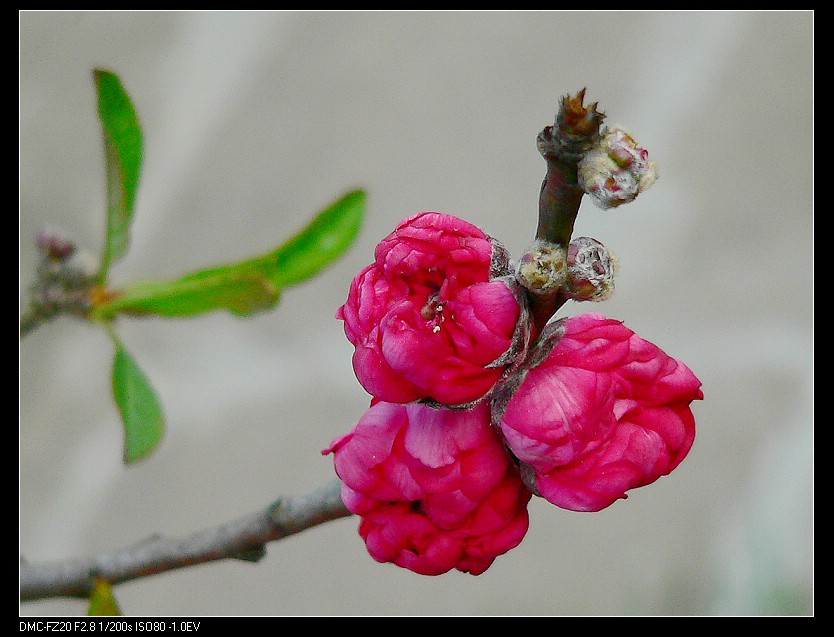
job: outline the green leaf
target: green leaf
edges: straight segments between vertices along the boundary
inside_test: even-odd
[[[142,134],[139,121],[130,98],[116,74],[106,70],[95,69],[94,76],[98,97],[98,111],[103,131],[107,179],[107,226],[104,252],[99,278],[102,283],[106,280],[110,266],[124,255],[128,248],[135,201],[140,177],[142,158]]]
[[[126,465],[147,457],[160,443],[164,434],[165,426],[163,411],[156,393],[146,376],[118,338],[110,331],[116,347],[112,372],[112,383],[114,399],[121,415],[124,427],[124,447],[123,458]]]
[[[310,224],[277,249],[264,255],[236,263],[200,270],[173,281],[154,281],[138,283],[127,287],[108,299],[97,304],[92,311],[93,316],[100,319],[110,319],[120,313],[135,314],[154,314],[166,317],[187,317],[222,308],[238,315],[245,315],[272,307],[278,302],[283,289],[308,280],[345,253],[357,236],[364,216],[366,196],[364,191],[358,190],[348,193],[319,213]]]
[[[120,608],[114,595],[110,583],[98,576],[95,580],[94,588],[91,595],[88,610],[88,616],[122,616]]]
[[[282,288],[302,282],[312,277],[343,255],[353,243],[359,232],[364,216],[367,194],[362,190],[355,190],[345,195],[318,214],[308,226],[275,251],[261,258],[261,266],[276,286]]]
[[[263,273],[230,266],[226,268],[198,272],[178,280],[169,282],[147,282],[131,285],[112,301],[98,307],[93,311],[96,317],[109,319],[119,313],[134,314],[154,314],[170,318],[188,317],[219,309],[225,309],[235,314],[244,315],[273,306],[279,300],[280,292]]]

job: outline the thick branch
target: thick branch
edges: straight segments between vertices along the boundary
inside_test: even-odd
[[[20,568],[20,597],[23,602],[55,597],[87,597],[91,593],[95,576],[100,577],[114,584],[193,565],[224,559],[233,558],[255,561],[265,553],[265,543],[281,539],[325,522],[351,515],[340,498],[341,481],[337,480],[307,495],[282,498],[264,509],[230,522],[198,532],[180,539],[153,538],[131,547],[91,558],[41,563],[22,562]]]

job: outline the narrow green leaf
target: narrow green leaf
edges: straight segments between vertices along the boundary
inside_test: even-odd
[[[114,399],[121,415],[124,427],[124,445],[123,458],[125,463],[129,464],[148,456],[159,444],[164,434],[165,426],[163,411],[156,392],[145,375],[117,337],[110,331],[116,347],[112,372],[112,383]]]
[[[280,291],[261,273],[243,268],[230,268],[202,271],[172,282],[147,282],[131,285],[112,301],[95,309],[94,315],[101,318],[111,318],[119,313],[134,314],[151,314],[171,318],[188,317],[223,308],[237,315],[244,315],[273,306],[279,300]]]
[[[200,270],[173,281],[154,281],[135,284],[123,289],[112,298],[97,305],[92,314],[99,319],[110,319],[120,313],[135,314],[153,314],[166,317],[185,317],[220,309],[228,310],[235,314],[245,315],[272,307],[278,302],[283,289],[307,280],[344,254],[356,238],[363,219],[366,196],[364,191],[358,190],[347,194],[322,211],[301,231],[276,250],[261,256],[232,264]]]
[[[90,599],[90,603],[88,609],[88,616],[121,616],[122,613],[112,590],[111,584],[102,578],[96,577],[95,584]]]
[[[353,243],[359,232],[364,216],[367,196],[364,190],[356,190],[348,193],[319,213],[308,226],[275,251],[261,258],[261,266],[276,286],[282,288],[302,282],[312,277],[343,255]]]
[[[104,252],[99,276],[102,283],[106,280],[110,266],[124,255],[128,248],[135,201],[140,177],[142,158],[142,134],[139,121],[130,98],[116,73],[96,68],[94,76],[98,97],[98,111],[103,131],[107,179],[107,225]]]

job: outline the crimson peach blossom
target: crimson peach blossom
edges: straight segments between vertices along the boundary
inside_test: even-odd
[[[554,332],[555,347],[536,367],[522,372],[524,379],[499,415],[501,430],[513,455],[533,470],[536,492],[547,500],[563,508],[580,511],[597,511],[626,496],[626,491],[651,483],[675,469],[689,451],[695,438],[695,422],[689,403],[703,398],[700,382],[689,368],[619,322],[594,312],[564,321],[564,333]]]
[[[342,498],[349,510],[361,516],[359,531],[371,556],[379,562],[391,562],[420,574],[437,575],[454,569],[475,574],[483,573],[498,556],[515,547],[522,539],[528,528],[527,504],[532,494],[524,485],[491,424],[489,407],[484,402],[468,410],[437,409],[417,403],[407,405],[377,402],[366,413],[350,433],[337,439],[323,453],[333,453],[336,472],[343,481]]]
[[[375,250],[375,261],[363,269],[352,281],[347,301],[336,313],[343,320],[346,335],[354,346],[353,365],[358,380],[369,393],[380,400],[401,403],[423,400],[451,406],[465,405],[484,398],[524,347],[522,308],[504,248],[475,226],[454,216],[433,212],[424,212],[404,220]]]

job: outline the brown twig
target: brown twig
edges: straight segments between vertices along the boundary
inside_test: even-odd
[[[582,198],[585,192],[578,180],[578,167],[581,160],[600,138],[600,128],[605,115],[597,109],[597,103],[584,106],[585,88],[573,96],[562,97],[554,124],[546,127],[538,134],[537,141],[538,150],[547,163],[547,171],[541,187],[539,202],[539,212],[536,240],[537,244],[563,250],[565,255],[570,242]],[[546,323],[568,299],[556,285],[547,290],[537,289],[535,284],[527,285],[529,292],[528,296],[535,337],[542,331]],[[551,269],[558,264],[541,262],[540,267]],[[539,260],[537,255],[532,255],[534,266]]]
[[[179,539],[155,537],[124,549],[90,558],[38,563],[20,561],[20,601],[30,601],[59,597],[88,597],[97,576],[113,584],[119,583],[198,564],[230,558],[256,561],[265,555],[265,544],[278,540],[326,522],[351,515],[340,498],[341,481],[336,480],[324,487],[305,495],[281,498],[266,508],[227,523],[200,531]]]

